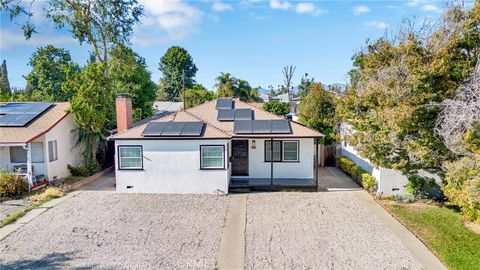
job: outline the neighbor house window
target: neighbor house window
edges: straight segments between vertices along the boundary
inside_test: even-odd
[[[27,163],[27,150],[25,149],[21,146],[14,146],[10,147],[10,159],[11,163]],[[41,142],[33,142],[35,143],[31,143],[31,162],[34,163],[42,163],[44,162],[44,158],[43,143]]]
[[[283,161],[298,161],[298,141],[283,141]]]
[[[55,140],[51,141],[48,141],[48,145],[49,161],[50,162],[58,160],[58,156],[57,141]]]
[[[130,169],[143,169],[143,154],[142,147],[140,146],[119,146],[118,148],[119,158],[118,156],[119,164],[119,169],[127,170]]]
[[[202,145],[204,146],[200,146],[201,162],[201,169],[224,169],[224,146],[222,145],[216,145],[210,146]]]
[[[27,161],[27,151],[21,146],[11,146],[10,149],[10,162],[13,163],[26,163]]]
[[[281,141],[273,141],[273,161],[276,162],[280,162],[281,160]],[[266,142],[265,140],[265,161],[271,162],[271,156],[272,152],[271,148],[272,144],[272,141],[267,140]]]

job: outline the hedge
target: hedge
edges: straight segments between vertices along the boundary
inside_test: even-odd
[[[377,182],[375,178],[369,174],[360,167],[356,165],[353,161],[348,158],[344,156],[337,156],[336,159],[337,163],[337,167],[351,177],[351,178],[365,189],[371,192],[375,191],[377,186]]]

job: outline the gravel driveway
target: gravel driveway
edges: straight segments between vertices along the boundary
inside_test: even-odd
[[[421,269],[421,267],[395,236],[374,216],[359,202],[351,192],[328,192],[326,193],[265,193],[249,194],[247,204],[246,243],[245,265],[247,269]]]
[[[5,239],[0,244],[0,265],[2,270],[23,268],[30,269],[100,268],[105,269],[167,269],[201,267],[213,268],[217,258],[222,226],[227,204],[226,197],[194,195],[158,195],[136,194],[116,194],[112,192],[82,191],[80,194],[47,211]]]

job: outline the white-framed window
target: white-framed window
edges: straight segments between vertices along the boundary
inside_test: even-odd
[[[225,169],[225,160],[224,162],[225,154],[225,150],[224,145],[201,145],[200,148],[200,161],[201,169]]]
[[[298,148],[299,142],[297,141],[283,141],[283,161],[299,161],[299,153]]]
[[[27,150],[22,147],[24,146],[11,146],[10,149],[10,162],[13,163],[27,163]],[[44,161],[44,155],[43,142],[35,142],[31,143],[31,158],[32,163],[43,163]]]
[[[51,140],[53,141],[48,141],[48,145],[49,161],[50,162],[58,160],[58,156],[57,141],[55,140]]]
[[[124,170],[139,170],[143,169],[143,151],[142,146],[118,146],[118,161],[119,169]]]
[[[282,142],[280,141],[273,141],[273,161],[276,162],[280,162],[281,160],[281,148]],[[265,143],[265,161],[267,162],[271,162],[271,147],[272,143],[270,140],[266,140]]]

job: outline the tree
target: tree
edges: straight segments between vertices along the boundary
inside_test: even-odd
[[[326,139],[325,143],[329,144],[334,142],[333,135],[333,130],[336,124],[335,117],[335,103],[333,95],[324,89],[321,83],[314,83],[309,87],[308,94],[303,98],[299,108],[299,121],[307,126],[312,128],[326,135]]]
[[[269,112],[273,113],[277,115],[282,116],[286,115],[289,111],[290,108],[289,103],[277,101],[270,101],[272,102],[263,103],[263,109]]]
[[[122,44],[120,44],[111,51],[111,59],[109,65],[109,76],[115,93],[128,93],[132,100],[133,114],[133,119],[138,120],[143,119],[153,115],[153,103],[156,98],[156,85],[151,79],[151,74],[148,70],[144,59],[137,54],[130,48]]]
[[[282,73],[284,77],[284,81],[283,79],[284,84],[282,87],[282,93],[290,93],[292,84],[291,82],[296,68],[296,67],[291,65],[289,66],[284,66]]]
[[[216,81],[215,87],[217,88],[217,96],[222,97],[233,97],[234,95],[235,90],[234,89],[237,81],[238,80],[229,73],[227,73],[221,72],[219,76],[215,79]]]
[[[70,76],[79,71],[79,67],[71,59],[70,52],[64,49],[58,48],[48,44],[46,47],[39,47],[30,59],[29,64],[32,68],[29,74],[25,77],[31,95],[34,90],[35,92],[34,99],[37,100],[54,102],[55,101],[68,101],[74,95],[74,89],[65,89],[67,92],[63,91],[61,86],[66,80],[69,75]]]
[[[51,19],[58,28],[65,28],[72,33],[73,37],[82,44],[86,42],[92,45],[93,52],[98,62],[107,62],[110,49],[116,45],[122,43],[128,44],[133,30],[133,26],[138,23],[140,18],[143,14],[143,7],[135,0],[49,0],[46,10],[46,16]],[[35,0],[26,1],[8,0],[2,2],[1,8],[8,13],[11,20],[19,16],[26,16],[27,20],[22,27],[24,31],[24,35],[28,40],[35,32],[35,25],[32,24],[30,19],[34,14],[31,9],[32,4]]]
[[[106,64],[92,62],[82,68],[80,72],[75,74],[61,86],[66,89],[68,88],[76,89],[75,94],[70,102],[70,111],[77,126],[76,132],[78,133],[77,147],[82,147],[87,167],[94,167],[97,163],[96,156],[98,149],[103,147],[106,139],[105,134],[115,126],[115,111],[114,107],[115,93],[111,91],[112,87],[111,83],[106,74]]]
[[[217,96],[222,97],[234,97],[246,102],[255,102],[260,100],[258,94],[258,88],[252,88],[248,82],[244,80],[235,78],[229,73],[221,72],[219,76],[216,78],[216,82],[215,86],[217,89]]]
[[[298,87],[298,95],[303,97],[307,95],[309,87],[314,83],[314,79],[313,77],[311,78],[307,77],[309,76],[308,73],[305,73],[302,77],[300,83]]]
[[[365,49],[355,55],[354,62],[355,69],[351,72],[351,87],[345,96],[338,101],[337,111],[341,121],[351,125],[356,132],[347,139],[351,145],[355,146],[362,156],[369,159],[374,165],[401,170],[410,179],[418,179],[418,171],[422,169],[434,173],[444,175],[444,162],[455,159],[455,155],[446,147],[434,129],[441,110],[436,104],[453,97],[457,88],[468,79],[478,61],[480,42],[480,4],[477,2],[474,8],[466,11],[460,6],[453,6],[444,13],[441,22],[432,26],[423,25],[418,28],[407,22],[393,38],[384,37],[372,42],[367,43]],[[415,189],[424,187],[420,181],[409,181],[417,184]]]
[[[185,93],[186,97],[185,98],[185,106],[184,104],[185,109],[187,109],[201,104],[214,98],[214,93],[209,91],[200,84],[194,84],[191,88],[186,90]]]
[[[180,94],[185,86],[185,89],[193,87],[194,82],[194,78],[198,69],[194,63],[193,60],[188,51],[181,47],[177,46],[172,46],[167,51],[160,59],[159,69],[162,73],[162,76],[159,87],[166,100],[173,101],[179,101]]]
[[[11,93],[10,83],[9,83],[7,66],[6,64],[6,60],[3,60],[0,70],[0,93],[2,96],[9,97]]]

